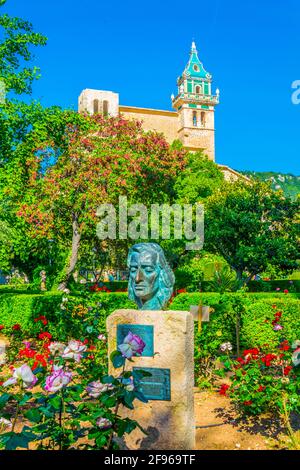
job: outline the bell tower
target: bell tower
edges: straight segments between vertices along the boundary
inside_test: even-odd
[[[172,107],[178,111],[178,137],[184,147],[191,151],[203,150],[210,160],[215,160],[215,138],[214,115],[215,107],[219,102],[219,89],[214,96],[212,93],[212,76],[207,73],[199,59],[195,43],[193,41],[191,49],[189,61],[182,74],[177,80],[178,92],[176,97],[172,96]]]

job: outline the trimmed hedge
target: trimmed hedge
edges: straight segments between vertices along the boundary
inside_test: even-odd
[[[215,310],[209,323],[204,323],[199,340],[202,347],[208,352],[212,354],[216,354],[220,344],[229,340],[236,347],[236,323],[237,315],[240,315],[240,340],[241,348],[246,349],[256,347],[263,347],[267,344],[274,347],[278,342],[278,338],[292,342],[300,338],[300,305],[299,294],[271,294],[267,295],[263,293],[253,294],[230,293],[221,295],[205,293],[201,294],[197,293],[193,294],[181,294],[175,298],[170,307],[175,310],[189,310],[189,306],[198,304],[209,305]],[[274,332],[272,322],[277,311],[282,311],[282,318],[280,323],[283,327],[282,331]]]
[[[240,337],[241,347],[246,348],[261,346],[267,343],[273,345],[278,337],[292,341],[300,338],[300,300],[297,294],[233,293],[220,294],[216,293],[184,293],[175,297],[168,306],[168,310],[190,310],[190,306],[202,304],[211,306],[215,311],[211,314],[210,323],[203,323],[201,332],[199,335],[196,328],[196,347],[205,355],[217,355],[221,343],[229,341],[236,347],[236,325],[237,315],[241,317]],[[70,335],[75,323],[80,326],[81,319],[72,320],[60,307],[65,294],[48,292],[43,294],[0,293],[0,323],[10,328],[17,323],[21,325],[24,331],[34,334],[37,327],[34,319],[44,314],[50,322],[46,328],[56,340],[58,336],[62,340]],[[134,303],[128,299],[127,293],[101,293],[84,296],[76,295],[69,296],[68,306],[80,305],[93,307],[97,315],[99,330],[104,331],[106,317],[118,308],[136,308]],[[283,311],[281,326],[285,328],[279,332],[274,332],[271,323],[277,310]],[[276,309],[272,307],[276,304]]]
[[[7,327],[11,327],[15,324],[20,324],[22,328],[25,332],[30,332],[35,330],[35,324],[34,319],[42,315],[46,316],[49,321],[49,325],[47,325],[47,330],[55,336],[57,336],[57,324],[61,328],[63,325],[63,319],[64,313],[60,307],[62,299],[66,294],[49,292],[44,294],[9,294],[5,293],[0,295],[0,323]],[[91,294],[87,297],[73,296],[69,296],[69,305],[86,305],[94,307],[96,306],[102,321],[99,323],[104,326],[106,317],[116,309],[121,308],[135,308],[135,304],[129,300],[126,293],[103,293],[99,294]],[[67,334],[67,328],[65,328],[65,334]]]
[[[278,288],[282,291],[287,290],[291,293],[293,292],[300,293],[300,281],[298,280],[288,281],[290,280],[274,280],[266,281],[260,280],[262,281],[250,281],[248,285],[249,292],[275,292]]]

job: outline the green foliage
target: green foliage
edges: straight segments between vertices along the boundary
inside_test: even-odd
[[[211,319],[209,323],[203,323],[202,330],[199,340],[202,345],[201,350],[213,355],[219,355],[219,345],[224,342],[229,341],[236,347],[236,323],[237,313],[240,317],[240,339],[242,348],[256,347],[260,347],[266,344],[274,345],[274,341],[278,338],[278,332],[273,331],[270,325],[274,315],[274,305],[280,310],[284,311],[283,322],[284,329],[282,335],[286,339],[291,342],[300,337],[300,324],[299,320],[300,306],[300,299],[298,299],[291,294],[286,295],[274,294],[265,294],[227,293],[222,295],[215,293],[189,293],[176,296],[168,309],[177,310],[189,311],[191,305],[210,305],[214,310],[210,317]],[[268,323],[264,322],[268,319]]]
[[[253,276],[266,270],[269,264],[279,267],[282,271],[289,272],[297,268],[300,255],[299,248],[299,223],[297,223],[297,217],[299,213],[299,202],[286,198],[279,192],[273,192],[267,184],[260,183],[246,184],[242,182],[224,184],[218,191],[207,199],[205,207],[205,243],[204,248],[212,252],[220,254],[237,274],[238,279],[241,285],[250,281]]]
[[[223,173],[219,170],[217,165],[206,157],[204,157],[202,152],[197,152],[188,154],[188,163],[184,170],[181,172],[176,181],[175,190],[177,197],[177,201],[182,204],[187,203],[194,204],[198,202],[201,202],[214,193],[224,180]]]
[[[29,66],[29,63],[34,59],[31,51],[31,47],[42,46],[46,44],[47,38],[40,34],[34,32],[31,23],[22,19],[11,17],[6,14],[0,15],[0,30],[2,39],[0,43],[0,68],[1,80],[4,81],[7,92],[12,91],[19,95],[24,93],[31,94],[33,81],[39,77],[39,68],[35,66]]]
[[[274,190],[282,190],[286,197],[290,197],[296,199],[300,192],[300,177],[292,174],[284,174],[273,172],[260,172],[248,171],[244,171],[240,172],[248,176],[261,181],[270,182]]]
[[[278,288],[281,293],[285,290],[289,290],[289,293],[300,292],[300,281],[298,280],[288,281],[290,280],[275,280],[265,281],[249,281],[248,286],[250,292],[275,292]]]
[[[209,290],[222,293],[227,292],[238,290],[239,286],[235,273],[227,266],[223,266],[220,270],[215,270],[213,278],[209,283]]]
[[[299,319],[300,309],[300,301],[286,297],[282,299],[261,299],[247,306],[245,315],[243,317],[241,332],[242,343],[245,348],[252,347],[262,347],[267,344],[271,348],[275,348],[279,338],[287,340],[291,343],[300,338],[300,323]],[[276,311],[283,312],[280,324],[284,329],[278,332],[273,330],[272,323]]]
[[[64,293],[51,292],[43,294],[28,294],[28,295],[12,293],[0,293],[0,323],[9,329],[15,324],[20,324],[23,330],[28,335],[36,333],[38,325],[33,320],[42,315],[46,316],[49,321],[48,331],[56,338],[58,333],[61,340],[65,340],[70,337],[76,332],[77,336],[86,334],[85,328],[89,326],[89,319],[96,315],[96,325],[93,326],[101,332],[105,332],[105,323],[106,317],[118,308],[130,308],[135,307],[135,304],[129,300],[126,293],[96,294],[90,294],[88,297],[84,296],[68,296]],[[80,314],[80,309],[74,310],[75,306],[81,306],[84,313],[88,318],[87,323],[83,322],[84,318]],[[68,298],[67,305],[63,305],[63,298]],[[89,307],[92,313],[87,316]]]
[[[35,442],[35,449],[41,450],[94,449],[116,449],[117,445],[113,440],[114,435],[120,437],[131,432],[138,426],[137,422],[128,418],[122,419],[119,414],[120,406],[134,410],[135,400],[147,401],[140,389],[139,383],[133,381],[132,371],[125,371],[125,359],[117,350],[112,353],[112,360],[119,358],[117,366],[123,365],[118,377],[106,374],[105,367],[102,363],[102,342],[97,339],[97,333],[85,340],[74,338],[67,344],[52,342],[49,333],[44,333],[42,324],[37,332],[37,339],[26,338],[21,330],[14,331],[9,335],[10,343],[6,353],[8,361],[1,371],[0,394],[0,402],[1,416],[7,420],[0,424],[0,446],[6,450],[29,449],[31,444]],[[13,378],[11,368],[18,369],[20,376]],[[22,425],[18,431],[15,425],[19,419]]]
[[[300,383],[300,377],[299,360],[294,359],[300,349],[295,350],[299,341],[294,344],[285,339],[282,339],[278,331],[277,337],[273,345],[266,344],[260,348],[250,348],[244,351],[241,357],[236,360],[231,360],[228,356],[223,358],[225,369],[231,372],[231,386],[226,386],[228,395],[237,405],[239,410],[244,414],[250,414],[255,415],[267,412],[270,412],[282,417],[292,438],[293,434],[289,418],[292,411],[299,413],[300,409],[299,389]],[[274,328],[269,324],[269,330]],[[282,317],[286,316],[284,311]],[[279,321],[277,317],[275,321]]]

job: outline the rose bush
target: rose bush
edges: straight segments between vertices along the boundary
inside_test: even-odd
[[[117,377],[107,375],[106,367],[102,366],[104,335],[94,331],[93,337],[75,339],[71,337],[66,345],[44,330],[47,320],[44,315],[41,324],[42,331],[35,334],[35,338],[25,339],[21,328],[11,328],[10,345],[7,349],[7,362],[0,367],[0,447],[9,450],[30,448],[45,450],[80,449],[112,449],[117,447],[113,437],[120,437],[137,427],[138,423],[128,418],[122,419],[118,413],[121,405],[133,410],[133,403],[136,399],[147,402],[137,383],[133,382],[132,371],[126,371],[126,357],[130,359],[142,353],[145,345],[141,339],[130,332],[119,347],[120,351],[114,351],[111,356],[115,368],[123,368]],[[140,377],[150,374],[139,370]]]
[[[300,359],[300,340],[295,341],[291,344],[284,336],[284,328],[279,322],[284,321],[284,313],[276,309],[274,304],[274,312],[272,321],[264,320],[271,331],[275,331],[278,336],[277,343],[266,344],[262,347],[255,347],[244,350],[241,356],[236,359],[231,359],[228,354],[222,358],[225,369],[217,373],[223,377],[228,370],[231,376],[231,385],[225,388],[221,386],[220,393],[228,396],[237,404],[240,411],[247,414],[255,415],[266,412],[276,413],[287,418],[291,411],[300,412]]]

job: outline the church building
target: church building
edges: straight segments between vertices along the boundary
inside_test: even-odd
[[[142,122],[143,130],[153,130],[163,133],[166,139],[170,144],[175,140],[179,140],[188,151],[202,151],[210,160],[215,161],[215,108],[219,103],[220,93],[218,89],[214,92],[212,86],[212,75],[205,70],[203,65],[199,58],[194,41],[191,48],[189,60],[182,74],[177,80],[178,91],[176,96],[171,96],[173,111],[142,108],[131,106],[123,106],[119,104],[119,94],[111,91],[107,91],[88,89],[83,90],[79,97],[79,112],[88,112],[92,114],[100,113],[104,115],[117,116],[121,114],[127,119],[135,119]],[[227,180],[235,180],[244,176],[224,165],[219,165]]]

